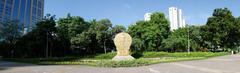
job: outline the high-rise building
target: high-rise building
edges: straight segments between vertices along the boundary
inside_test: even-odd
[[[182,22],[182,26],[180,27],[186,27],[185,19],[183,17]]]
[[[144,21],[149,21],[151,18],[152,13],[145,13],[144,17]]]
[[[44,10],[44,0],[0,0],[0,22],[2,23],[6,23],[4,22],[15,20],[19,21],[19,24],[23,24],[23,26],[19,27],[20,29],[25,30],[27,29],[27,31],[31,30],[34,26],[35,28],[35,24],[43,18]]]
[[[178,9],[177,7],[170,7],[169,10],[169,14],[170,28],[171,31],[175,30],[179,28],[182,28],[186,26],[185,22],[185,18],[184,20],[182,13],[182,9]]]

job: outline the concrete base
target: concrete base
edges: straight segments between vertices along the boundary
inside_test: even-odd
[[[118,61],[131,60],[132,60],[136,59],[130,55],[128,56],[116,56],[111,60]]]

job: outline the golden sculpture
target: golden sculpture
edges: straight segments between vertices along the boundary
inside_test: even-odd
[[[132,38],[131,37],[128,33],[123,32],[118,34],[117,34],[114,39],[114,43],[116,47],[117,51],[117,55],[112,59],[114,60],[130,60],[135,59],[128,53],[130,53],[129,50],[132,42]]]

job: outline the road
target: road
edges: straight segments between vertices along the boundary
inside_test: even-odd
[[[35,65],[19,63],[9,62],[4,61],[0,61],[0,73],[240,73],[240,56],[239,54],[237,55],[231,55],[219,57],[212,58],[204,60],[186,61],[181,62],[163,63],[147,66],[138,67],[134,67],[116,68],[104,68],[87,66],[77,65]]]

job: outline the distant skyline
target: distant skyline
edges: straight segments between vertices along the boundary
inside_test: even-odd
[[[67,15],[67,13],[69,13],[73,16],[80,16],[84,18],[85,20],[89,21],[93,19],[95,19],[99,20],[105,18],[111,20],[114,25],[119,24],[126,26],[127,26],[136,22],[140,20],[144,20],[144,14],[148,12],[163,12],[168,19],[168,8],[171,7],[176,7],[181,8],[186,20],[186,24],[197,25],[201,25],[206,23],[208,17],[213,15],[212,14],[214,9],[217,8],[222,8],[226,7],[231,10],[234,16],[236,17],[240,16],[240,0],[45,0],[45,14],[49,13],[52,14],[56,15],[57,19],[60,17],[60,18],[68,16]]]

